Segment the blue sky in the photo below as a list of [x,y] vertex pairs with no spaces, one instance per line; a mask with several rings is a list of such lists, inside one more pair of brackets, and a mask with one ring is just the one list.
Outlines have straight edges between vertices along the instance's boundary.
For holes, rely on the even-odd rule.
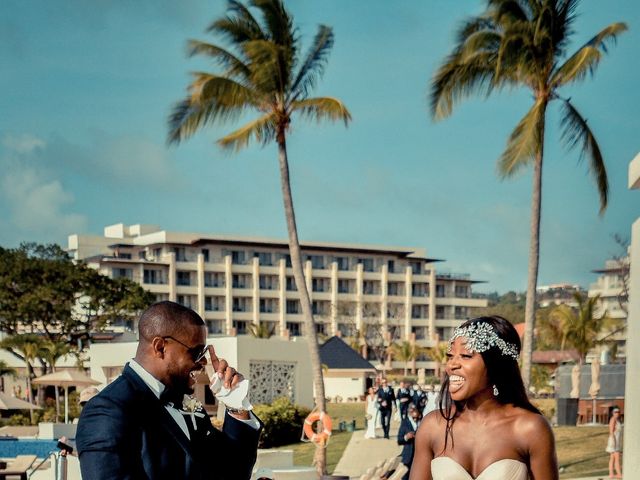
[[[185,57],[187,38],[212,40],[203,30],[225,10],[222,0],[58,1],[4,0],[0,4],[0,246],[14,246],[23,240],[66,243],[68,233],[100,233],[105,225],[122,222],[158,224],[169,230],[286,237],[275,146],[252,147],[234,156],[223,152],[213,143],[236,125],[208,128],[178,147],[166,148],[166,120],[173,104],[184,96],[190,71],[210,68],[204,61]],[[455,28],[464,17],[481,11],[483,3],[477,0],[329,0],[288,2],[306,47],[320,22],[334,27],[335,43],[326,72],[314,94],[339,97],[354,115],[350,126],[295,122],[288,141],[294,199],[301,239],[425,247],[431,257],[447,259],[439,268],[488,281],[477,290],[524,290],[526,281],[531,179],[529,170],[504,182],[497,177],[495,165],[510,132],[532,103],[527,90],[504,91],[487,99],[475,97],[459,105],[450,118],[435,125],[428,116],[427,83],[451,47]],[[640,4],[632,0],[584,0],[580,5],[571,51],[612,21],[626,21],[630,28],[603,60],[595,76],[564,91],[587,118],[602,148],[609,174],[612,199],[604,216],[598,216],[598,195],[584,163],[559,145],[557,108],[550,111],[544,170],[540,284],[569,282],[587,285],[596,277],[590,272],[619,250],[611,238],[615,232],[628,238],[631,224],[640,214],[640,193],[627,190],[627,165],[638,151],[638,62]]]

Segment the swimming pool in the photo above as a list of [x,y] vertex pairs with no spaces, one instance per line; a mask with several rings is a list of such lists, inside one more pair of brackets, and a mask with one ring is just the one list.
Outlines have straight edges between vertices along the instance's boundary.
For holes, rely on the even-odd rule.
[[14,439],[8,440],[0,440],[0,458],[12,458],[21,455],[30,454],[35,455],[39,458],[45,458],[52,451],[57,451],[57,441],[53,440],[46,440]]

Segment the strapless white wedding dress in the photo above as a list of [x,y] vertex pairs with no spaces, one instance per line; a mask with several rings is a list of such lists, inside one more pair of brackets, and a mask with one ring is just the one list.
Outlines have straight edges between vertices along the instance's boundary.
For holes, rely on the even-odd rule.
[[520,461],[512,459],[504,459],[496,461],[485,468],[475,479],[458,463],[450,457],[443,456],[435,458],[431,462],[431,470],[433,480],[528,480],[528,470],[526,464]]

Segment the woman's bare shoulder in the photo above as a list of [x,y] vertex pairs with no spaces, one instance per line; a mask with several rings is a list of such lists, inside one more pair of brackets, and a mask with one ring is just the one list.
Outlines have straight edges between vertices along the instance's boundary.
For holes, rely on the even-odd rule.
[[516,431],[521,432],[525,437],[529,435],[547,435],[552,434],[551,426],[548,420],[543,415],[524,409],[525,408],[514,407],[513,412],[513,424]]

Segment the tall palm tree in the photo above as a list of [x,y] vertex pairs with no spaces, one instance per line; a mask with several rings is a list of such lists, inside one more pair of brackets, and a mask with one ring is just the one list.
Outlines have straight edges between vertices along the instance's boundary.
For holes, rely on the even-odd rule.
[[[41,351],[43,343],[42,337],[35,334],[19,334],[13,336],[7,337],[0,342],[0,347],[8,351],[18,358],[24,361],[26,365],[27,399],[30,403],[33,403],[32,392],[32,386],[31,382],[33,374],[32,362],[41,355]],[[30,418],[32,425],[34,422],[33,409],[30,409]]]
[[[66,355],[71,353],[72,349],[70,345],[64,342],[49,340],[45,340],[42,344],[39,354],[48,364],[51,373],[56,372],[56,364],[57,360]],[[59,388],[55,387],[56,418],[56,422],[58,422],[60,417],[60,395]]]
[[445,341],[439,342],[433,347],[427,348],[426,352],[429,357],[436,363],[436,367],[435,372],[437,378],[442,378],[442,366],[447,364],[448,359],[447,355],[449,348],[449,343]]
[[547,107],[554,101],[561,102],[563,111],[561,125],[563,140],[569,148],[579,147],[581,156],[586,155],[600,196],[600,214],[607,207],[608,183],[604,161],[598,144],[585,119],[569,99],[560,95],[560,89],[581,80],[594,73],[609,43],[628,28],[624,23],[613,23],[599,32],[572,55],[566,56],[579,0],[488,0],[485,12],[466,21],[459,30],[455,47],[439,68],[431,84],[431,114],[436,121],[451,114],[454,103],[475,92],[485,94],[507,87],[525,86],[533,93],[533,105],[514,129],[498,162],[498,172],[503,177],[509,177],[529,164],[533,165],[533,178],[524,343],[522,368],[525,385],[529,387],[535,316],[535,297],[538,274],[543,157]]
[[[322,370],[311,305],[304,275],[290,183],[286,140],[294,113],[313,120],[342,120],[346,125],[352,117],[342,101],[329,97],[309,97],[311,91],[323,73],[334,38],[331,27],[320,25],[310,47],[305,56],[300,56],[300,37],[282,0],[251,0],[248,7],[236,0],[228,0],[227,14],[212,23],[207,31],[222,38],[228,47],[195,40],[189,42],[190,55],[205,55],[221,66],[222,73],[195,72],[185,99],[176,105],[169,119],[169,143],[180,143],[208,124],[219,124],[234,120],[249,111],[257,112],[259,117],[218,140],[218,144],[224,149],[239,150],[248,145],[252,138],[263,146],[275,140],[278,147],[278,160],[292,267],[304,317],[306,335],[308,339],[314,380],[316,410],[326,411]],[[316,450],[315,462],[320,473],[326,473],[325,449],[320,446]],[[261,21],[252,14],[249,7],[254,7],[262,17]]]
[[584,363],[587,353],[597,345],[606,342],[601,338],[604,331],[614,326],[616,321],[608,316],[606,310],[598,313],[600,296],[589,297],[583,296],[579,293],[573,293],[577,304],[577,308],[573,308],[567,305],[560,305],[551,312],[550,316],[559,323],[562,336],[562,349],[569,347],[575,349],[580,357],[580,364]]
[[397,360],[404,363],[404,376],[406,376],[409,368],[411,368],[413,373],[415,373],[415,362],[418,357],[424,350],[423,348],[414,343],[407,341],[402,341],[404,342],[391,344],[388,349],[390,355]]

